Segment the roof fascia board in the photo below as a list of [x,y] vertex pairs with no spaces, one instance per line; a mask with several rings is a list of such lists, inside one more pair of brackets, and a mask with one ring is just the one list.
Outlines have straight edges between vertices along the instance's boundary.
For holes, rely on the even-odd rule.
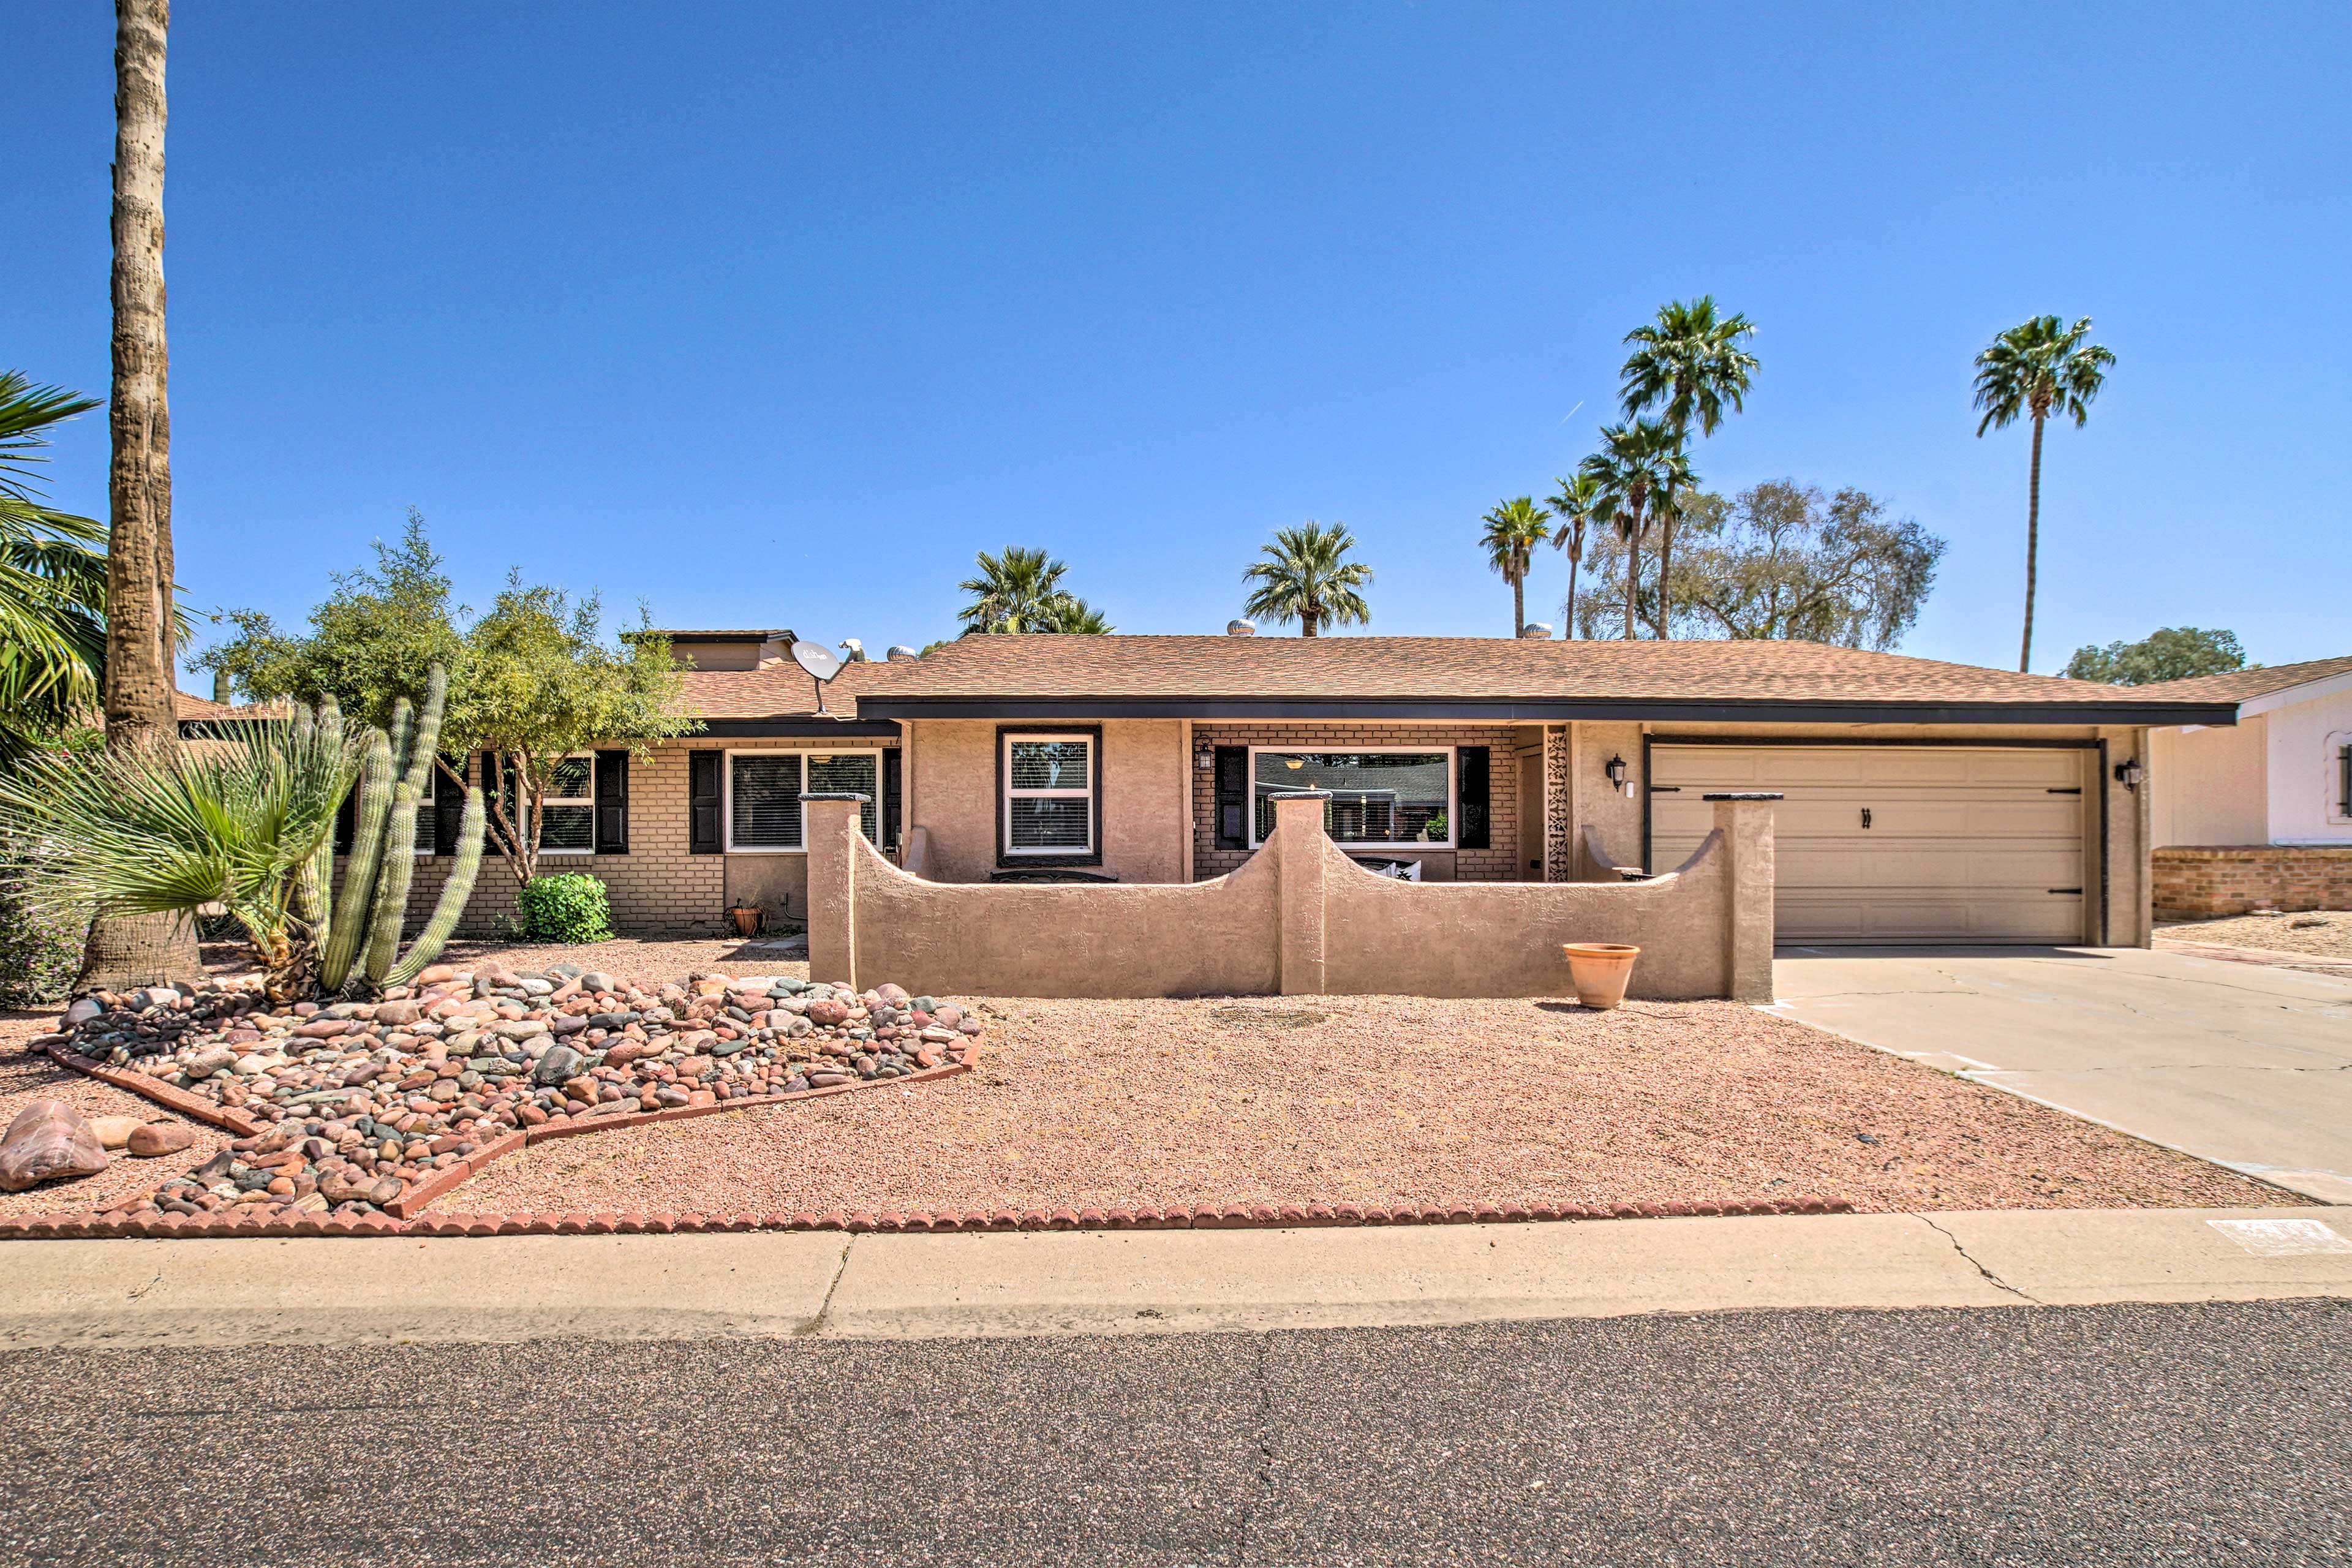
[[2288,687],[2245,700],[2238,705],[2241,717],[2252,717],[2283,708],[2352,691],[2352,670]]
[[706,719],[695,735],[677,737],[685,741],[706,735],[731,738],[876,737],[898,739],[901,727],[894,721],[868,719],[856,720],[758,718],[751,719]]
[[940,719],[1057,720],[1110,718],[1409,720],[1554,722],[1572,720],[1979,724],[2088,723],[2133,726],[2234,725],[2239,705],[2231,702],[2121,702],[2073,700],[1990,703],[1828,700],[1655,700],[1612,699],[1458,700],[1261,698],[989,699],[866,696],[859,700],[862,713],[896,720]]

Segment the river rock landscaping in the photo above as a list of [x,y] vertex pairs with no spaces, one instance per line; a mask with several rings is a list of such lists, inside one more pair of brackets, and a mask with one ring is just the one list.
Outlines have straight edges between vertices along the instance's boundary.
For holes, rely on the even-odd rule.
[[[436,966],[373,1002],[304,1003],[276,1010],[252,984],[221,983],[190,993],[164,987],[79,1001],[43,1044],[59,1059],[243,1134],[186,1173],[108,1206],[109,1214],[205,1215],[243,1209],[356,1215],[403,1208],[403,1199],[463,1176],[454,1166],[514,1147],[531,1129],[615,1126],[640,1113],[720,1108],[898,1079],[967,1061],[983,1026],[976,1010],[887,984],[865,992],[791,977],[691,973],[683,982],[642,982],[562,962],[539,969]],[[61,1101],[41,1100],[18,1117],[26,1136],[78,1152],[66,1175],[104,1167],[98,1132]]]

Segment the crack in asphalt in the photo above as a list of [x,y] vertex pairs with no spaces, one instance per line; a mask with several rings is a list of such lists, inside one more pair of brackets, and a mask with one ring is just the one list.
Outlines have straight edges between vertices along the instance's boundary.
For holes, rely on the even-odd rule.
[[1249,1532],[1262,1507],[1271,1501],[1276,1487],[1276,1459],[1271,1438],[1273,1417],[1269,1362],[1273,1334],[1261,1334],[1257,1338],[1254,1373],[1255,1397],[1250,1431],[1256,1456],[1252,1487],[1237,1510],[1234,1533],[1235,1563],[1245,1563],[1249,1561]]
[[1998,1288],[2032,1304],[2044,1305],[2031,1294],[2009,1283],[1970,1255],[1956,1236],[1924,1214],[1912,1211],[1914,1216],[1947,1239],[1958,1254],[1979,1273],[1981,1277]]

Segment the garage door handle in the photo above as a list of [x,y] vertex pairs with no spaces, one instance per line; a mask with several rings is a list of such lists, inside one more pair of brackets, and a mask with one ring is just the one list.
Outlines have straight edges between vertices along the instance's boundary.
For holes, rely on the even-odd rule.
[[1861,825],[1864,829],[1872,828],[1873,816],[1871,809],[1864,806],[1861,811]]

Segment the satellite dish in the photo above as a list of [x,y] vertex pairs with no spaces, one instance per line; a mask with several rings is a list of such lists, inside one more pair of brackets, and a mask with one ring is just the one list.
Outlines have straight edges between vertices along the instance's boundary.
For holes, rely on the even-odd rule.
[[792,657],[814,679],[817,698],[816,713],[827,714],[824,700],[824,686],[840,673],[844,661],[830,649],[818,643],[808,641],[794,641],[790,649]]

